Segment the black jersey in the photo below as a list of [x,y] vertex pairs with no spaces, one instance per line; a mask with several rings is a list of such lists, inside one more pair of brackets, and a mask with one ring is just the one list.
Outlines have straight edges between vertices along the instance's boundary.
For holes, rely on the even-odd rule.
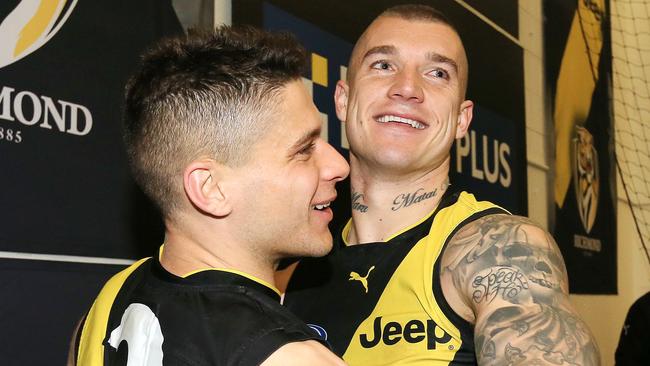
[[626,317],[615,354],[615,362],[616,366],[638,366],[650,364],[650,336],[648,332],[650,325],[650,292],[637,299],[629,310]]
[[351,365],[475,365],[473,327],[453,311],[443,297],[440,282],[440,258],[446,244],[458,229],[467,223],[486,215],[508,212],[490,203],[476,201],[473,195],[466,193],[454,194],[446,192],[435,212],[383,242],[349,246],[344,243],[350,228],[350,222],[337,239],[333,250],[326,258],[304,259],[298,265],[289,284],[284,303],[294,313],[326,337],[333,350]]
[[318,338],[317,334],[280,305],[280,294],[275,288],[261,280],[237,271],[210,269],[193,272],[183,277],[176,276],[166,271],[155,258],[148,258],[139,261],[113,277],[100,292],[85,320],[78,340],[77,365],[93,365],[258,365],[284,344]]

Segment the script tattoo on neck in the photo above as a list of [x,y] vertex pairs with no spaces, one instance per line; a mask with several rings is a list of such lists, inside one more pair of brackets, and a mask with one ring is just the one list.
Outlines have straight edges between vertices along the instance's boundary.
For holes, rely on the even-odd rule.
[[352,206],[352,210],[355,210],[364,213],[368,211],[368,206],[361,203],[360,200],[363,200],[364,195],[362,193],[356,192],[352,192],[352,198],[351,196]]
[[432,198],[436,196],[438,189],[436,188],[429,192],[424,192],[424,188],[421,188],[411,193],[403,193],[397,196],[393,201],[393,205],[392,210],[396,211],[404,207],[408,207],[412,205]]

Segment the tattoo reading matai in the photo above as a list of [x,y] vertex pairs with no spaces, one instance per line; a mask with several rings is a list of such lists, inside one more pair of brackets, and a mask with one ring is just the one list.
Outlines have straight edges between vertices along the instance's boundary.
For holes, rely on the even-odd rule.
[[396,211],[404,207],[411,206],[413,204],[418,203],[431,198],[435,197],[438,191],[437,188],[432,191],[428,192],[423,192],[425,189],[421,188],[416,191],[412,193],[400,194],[394,199],[393,204],[392,210]]

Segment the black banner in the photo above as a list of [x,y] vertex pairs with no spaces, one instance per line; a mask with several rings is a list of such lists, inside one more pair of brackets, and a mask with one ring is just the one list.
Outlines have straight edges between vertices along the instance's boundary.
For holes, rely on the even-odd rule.
[[0,330],[0,363],[4,365],[65,365],[69,344],[75,325],[88,309],[102,285],[110,276],[124,267],[111,258],[133,259],[150,255],[162,240],[162,227],[158,214],[131,180],[121,139],[121,114],[124,85],[144,48],[163,36],[183,32],[169,0],[116,1],[112,0],[27,1],[11,0],[0,4],[0,263]]
[[556,211],[554,235],[563,253],[569,275],[571,293],[584,294],[617,294],[616,245],[616,184],[611,97],[611,47],[609,29],[608,2],[604,0],[566,2],[562,0],[545,1],[546,26],[545,31],[547,62],[547,83],[552,87],[554,120],[556,141],[555,205]]
[[0,166],[2,173],[0,188],[0,251],[7,251],[123,258],[137,258],[150,253],[162,240],[160,222],[156,213],[131,180],[121,139],[121,106],[125,81],[138,61],[138,56],[147,45],[164,35],[182,31],[169,0],[126,1],[94,0],[90,1],[4,1],[0,15],[2,22],[0,37]]

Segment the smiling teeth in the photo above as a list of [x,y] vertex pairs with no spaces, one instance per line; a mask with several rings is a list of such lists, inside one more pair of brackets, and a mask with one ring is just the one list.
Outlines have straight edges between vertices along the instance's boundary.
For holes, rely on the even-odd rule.
[[322,204],[315,205],[315,209],[320,210],[322,210],[330,206],[331,202],[330,203]]
[[425,125],[417,121],[406,118],[390,115],[386,115],[378,118],[377,121],[383,123],[391,122],[395,122],[407,124],[414,128],[419,129],[424,129]]

